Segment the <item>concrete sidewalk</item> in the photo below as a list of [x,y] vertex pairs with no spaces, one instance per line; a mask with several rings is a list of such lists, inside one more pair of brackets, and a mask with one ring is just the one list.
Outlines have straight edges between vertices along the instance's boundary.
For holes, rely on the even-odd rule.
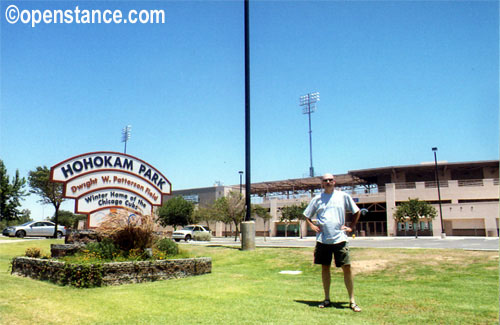
[[44,237],[35,237],[19,239],[18,238],[8,239],[2,239],[1,235],[0,238],[0,244],[13,243],[23,242],[28,241],[34,241],[43,239],[47,239]]
[[[453,249],[472,250],[499,251],[499,237],[447,237],[443,239],[440,237],[421,237],[417,238],[411,237],[358,237],[349,239],[350,247],[369,248],[399,248],[416,249],[420,248],[439,249]],[[291,237],[256,237],[256,247],[314,247],[316,242],[315,237],[303,237],[305,238]],[[213,237],[211,241],[207,242],[199,241],[191,241],[187,243],[183,241],[178,243],[185,245],[225,246],[232,247],[241,247],[241,243],[239,237],[235,242],[234,237]],[[23,241],[28,241],[45,240],[45,238],[4,239],[0,238],[0,244],[16,243]]]
[[[476,250],[499,251],[499,237],[448,237],[443,239],[440,237],[421,237],[417,238],[411,237],[357,237],[348,239],[351,247],[370,248],[407,248],[411,249],[420,248],[453,249]],[[264,239],[263,237],[256,237],[256,247],[314,247],[316,242],[315,237],[305,237],[301,239],[297,237],[273,237]],[[192,241],[186,244],[195,245],[223,246],[242,247],[239,238],[235,242],[234,237],[215,237],[209,242],[198,242]]]

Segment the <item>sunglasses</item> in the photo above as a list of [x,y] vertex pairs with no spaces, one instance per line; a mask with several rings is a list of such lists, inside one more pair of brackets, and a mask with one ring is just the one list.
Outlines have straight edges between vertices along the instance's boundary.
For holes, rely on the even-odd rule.
[[334,182],[334,179],[323,179],[323,182]]

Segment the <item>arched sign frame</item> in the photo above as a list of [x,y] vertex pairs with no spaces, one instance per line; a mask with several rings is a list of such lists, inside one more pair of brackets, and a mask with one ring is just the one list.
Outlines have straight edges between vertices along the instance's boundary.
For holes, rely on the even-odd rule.
[[[155,168],[139,158],[123,153],[107,151],[97,151],[78,155],[65,160],[51,167],[50,176],[50,181],[63,184],[63,198],[75,199],[75,213],[82,213],[87,215],[87,224],[92,225],[90,218],[93,214],[106,209],[119,209],[130,210],[142,213],[140,206],[151,209],[151,214],[154,207],[163,205],[163,195],[171,195],[172,186],[169,180]],[[90,207],[86,207],[85,212],[80,212],[83,200],[87,200]],[[91,205],[92,201],[96,201],[95,208]],[[79,185],[71,185],[81,180]]]

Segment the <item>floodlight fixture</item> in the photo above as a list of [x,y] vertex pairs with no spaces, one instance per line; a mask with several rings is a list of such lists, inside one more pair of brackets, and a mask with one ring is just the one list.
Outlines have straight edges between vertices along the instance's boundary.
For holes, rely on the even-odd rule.
[[309,122],[309,131],[310,153],[310,177],[314,177],[314,172],[312,154],[312,141],[311,118],[311,113],[315,112],[316,108],[316,104],[320,99],[319,91],[313,93],[309,93],[300,97],[300,106],[303,106],[303,114],[308,114]]
[[316,105],[315,105],[320,99],[319,92],[314,92],[300,97],[300,106],[304,106],[303,109],[303,114],[308,114],[313,113],[316,109]]

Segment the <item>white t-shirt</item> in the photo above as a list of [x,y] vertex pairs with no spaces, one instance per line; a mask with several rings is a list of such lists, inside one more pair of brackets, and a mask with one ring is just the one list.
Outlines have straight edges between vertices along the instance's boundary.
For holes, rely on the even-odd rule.
[[359,209],[350,195],[341,191],[334,191],[332,194],[322,193],[313,198],[304,212],[304,214],[309,220],[316,214],[317,223],[321,230],[317,235],[316,241],[326,244],[334,244],[347,241],[347,235],[341,228],[345,223],[345,214],[348,209],[352,214],[358,213]]

